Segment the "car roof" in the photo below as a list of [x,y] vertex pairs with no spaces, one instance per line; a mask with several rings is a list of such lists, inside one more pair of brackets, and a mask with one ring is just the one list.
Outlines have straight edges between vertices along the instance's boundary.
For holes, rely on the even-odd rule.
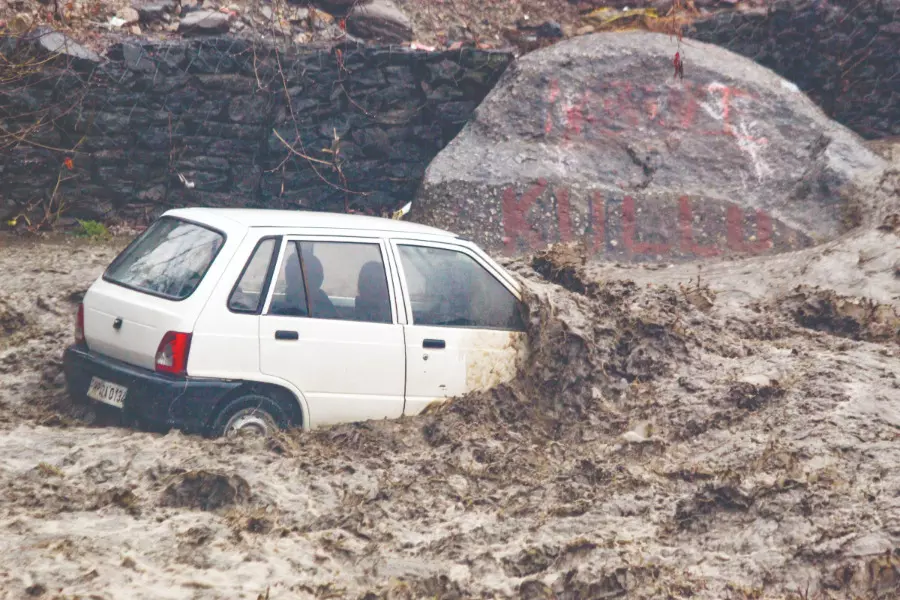
[[412,235],[419,234],[456,238],[458,235],[448,231],[416,223],[372,216],[299,210],[288,210],[257,208],[222,208],[191,207],[169,210],[165,215],[198,221],[213,225],[215,221],[226,219],[245,227],[255,227],[349,229]]

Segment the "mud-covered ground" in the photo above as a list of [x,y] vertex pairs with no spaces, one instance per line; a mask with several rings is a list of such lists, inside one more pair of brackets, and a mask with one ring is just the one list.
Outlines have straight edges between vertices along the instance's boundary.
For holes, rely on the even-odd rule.
[[895,598],[900,597],[900,219],[895,216],[897,172],[866,192],[881,203],[867,208],[868,223],[845,239],[802,253],[704,267],[684,266],[661,269],[583,265],[576,250],[563,247],[509,265],[527,281],[531,319],[531,349],[518,380],[484,395],[458,399],[422,417],[293,433],[268,442],[210,439],[129,431],[70,408],[60,388],[58,357],[71,336],[74,302],[126,240],[100,243],[60,238],[37,241],[0,237],[0,597],[180,599],[385,598]]

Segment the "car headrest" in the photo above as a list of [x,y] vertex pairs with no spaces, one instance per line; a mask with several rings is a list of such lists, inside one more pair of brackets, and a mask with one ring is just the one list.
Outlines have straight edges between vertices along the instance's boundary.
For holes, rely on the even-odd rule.
[[307,283],[310,289],[319,289],[322,285],[324,281],[324,272],[322,263],[315,255],[303,253],[303,261],[306,273]]
[[387,289],[386,281],[383,267],[379,261],[370,261],[363,265],[360,271],[358,279],[358,288],[360,296],[366,293],[373,294],[379,292],[383,295],[386,295]]

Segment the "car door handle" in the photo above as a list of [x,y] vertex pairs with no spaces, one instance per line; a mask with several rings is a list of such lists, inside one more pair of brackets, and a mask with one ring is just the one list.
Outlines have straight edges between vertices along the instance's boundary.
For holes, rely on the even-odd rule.
[[297,331],[296,331],[277,330],[275,333],[275,340],[299,340],[299,335]]
[[439,339],[423,339],[423,348],[430,349],[443,349],[447,346],[445,340]]

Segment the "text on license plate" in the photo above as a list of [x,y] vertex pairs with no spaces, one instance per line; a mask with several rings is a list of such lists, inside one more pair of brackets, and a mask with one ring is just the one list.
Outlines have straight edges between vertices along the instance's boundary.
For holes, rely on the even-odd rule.
[[122,408],[127,392],[127,388],[101,379],[96,377],[92,377],[87,393],[88,397],[97,401],[121,408]]

